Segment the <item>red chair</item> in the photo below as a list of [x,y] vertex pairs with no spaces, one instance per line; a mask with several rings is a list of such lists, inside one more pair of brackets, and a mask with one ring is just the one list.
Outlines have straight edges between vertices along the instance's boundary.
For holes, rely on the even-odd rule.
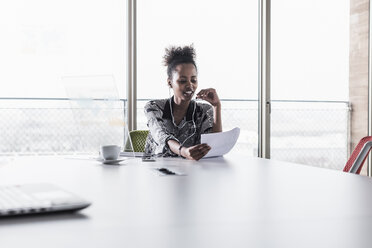
[[344,172],[348,172],[352,173],[359,174],[368,155],[372,147],[372,136],[366,136],[360,140],[358,144],[355,148],[345,166],[343,170]]

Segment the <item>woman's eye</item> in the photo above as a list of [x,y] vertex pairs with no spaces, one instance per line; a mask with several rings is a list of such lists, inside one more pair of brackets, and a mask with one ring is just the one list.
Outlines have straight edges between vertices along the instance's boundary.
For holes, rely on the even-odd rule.
[[183,80],[178,82],[182,83],[180,84],[184,84],[188,81]]
[[197,81],[198,80],[194,79],[190,81],[193,83],[197,83]]

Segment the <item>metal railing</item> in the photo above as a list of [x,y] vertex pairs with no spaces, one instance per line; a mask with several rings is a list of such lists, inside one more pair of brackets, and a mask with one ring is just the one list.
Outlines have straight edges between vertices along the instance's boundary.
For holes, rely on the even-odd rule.
[[[0,155],[39,154],[69,154],[91,152],[96,152],[101,144],[106,143],[123,145],[126,139],[123,124],[126,107],[126,100],[122,99],[115,104],[99,99],[89,102],[55,98],[0,98]],[[272,101],[271,124],[271,158],[276,159],[329,168],[342,169],[348,157],[350,108],[348,102],[286,101]],[[241,127],[241,134],[237,144],[231,152],[257,156],[258,138],[258,104],[256,100],[222,100],[223,129],[227,130],[237,127]],[[142,99],[137,101],[137,129],[147,129],[143,108],[148,100]]]
[[[338,101],[280,101],[273,100],[271,112],[271,158],[273,159],[335,169],[342,169],[349,155],[350,125],[350,107],[348,102]],[[240,153],[252,156],[258,156],[258,101],[239,99],[229,100],[223,99],[222,101],[222,112],[223,130],[229,130],[235,127],[240,127],[241,131],[237,144],[231,152],[236,153]],[[138,100],[137,105],[137,129],[147,129],[143,108],[147,100]]]
[[69,154],[93,152],[97,152],[101,144],[114,144],[123,145],[124,141],[124,127],[123,127],[125,104],[125,100],[110,101],[98,99],[75,100],[52,98],[0,98],[0,141],[0,154],[4,155],[45,154]]

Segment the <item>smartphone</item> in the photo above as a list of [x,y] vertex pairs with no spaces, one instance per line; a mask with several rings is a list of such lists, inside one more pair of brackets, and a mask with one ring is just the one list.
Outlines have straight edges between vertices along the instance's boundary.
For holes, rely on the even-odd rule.
[[142,162],[154,162],[157,160],[153,157],[149,156],[143,156],[142,158]]

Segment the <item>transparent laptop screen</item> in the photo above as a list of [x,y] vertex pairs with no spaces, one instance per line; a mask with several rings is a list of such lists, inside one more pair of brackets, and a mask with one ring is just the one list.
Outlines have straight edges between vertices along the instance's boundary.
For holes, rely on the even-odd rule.
[[70,105],[74,120],[74,124],[79,137],[76,141],[79,144],[76,144],[82,152],[98,152],[101,146],[115,145],[120,146],[123,150],[124,146],[133,151],[129,136],[126,121],[126,100],[120,99],[113,75],[91,75],[89,76],[65,76],[61,78],[67,95],[70,100]]

